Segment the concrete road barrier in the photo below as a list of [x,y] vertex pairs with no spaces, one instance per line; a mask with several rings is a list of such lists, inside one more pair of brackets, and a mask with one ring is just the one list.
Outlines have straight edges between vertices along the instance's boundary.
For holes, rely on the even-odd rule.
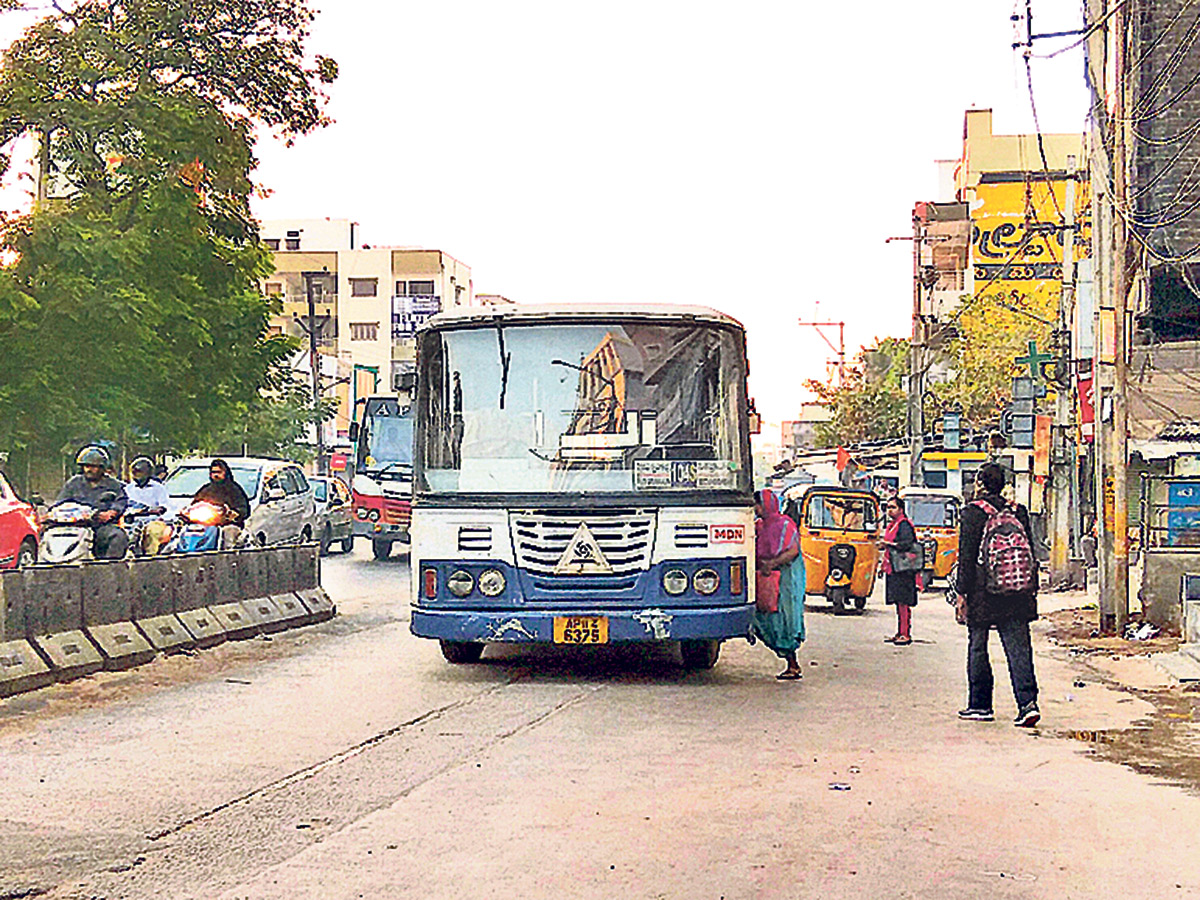
[[270,598],[279,609],[289,627],[295,627],[313,622],[317,620],[310,610],[303,604],[297,594],[291,593],[272,595]]
[[40,656],[25,636],[25,620],[23,578],[21,572],[13,570],[0,573],[0,697],[35,689],[53,683],[54,675],[46,661]]
[[145,663],[154,657],[156,651],[133,621],[133,599],[131,581],[130,563],[123,560],[85,563],[81,569],[81,585],[83,620],[83,629],[101,651],[106,669],[122,669]]
[[272,633],[285,630],[290,627],[290,622],[286,619],[277,604],[269,597],[259,597],[243,601],[242,604],[259,629],[264,633]]
[[310,544],[292,548],[293,591],[308,610],[313,621],[325,621],[336,615],[336,607],[328,595],[320,586],[320,560],[318,544]]
[[337,610],[320,586],[318,545],[304,545],[55,566],[39,565],[12,572],[0,572],[0,697],[84,675],[102,668],[123,668],[149,661],[155,653],[204,646],[331,618]]
[[83,630],[81,565],[38,565],[22,569],[26,622],[26,636],[55,672],[56,679],[62,681],[81,677],[101,669],[105,658]]
[[230,640],[241,639],[251,637],[259,633],[259,628],[256,621],[240,601],[226,603],[214,604],[209,611],[215,616]]
[[136,560],[131,567],[131,581],[133,585],[134,609],[134,620],[153,647],[160,652],[175,652],[195,647],[197,642],[175,614],[175,590],[173,566],[174,557],[155,557]]
[[293,575],[292,552],[290,548],[267,548],[243,551],[239,556],[239,589],[243,597],[252,598],[244,601],[244,605],[261,619],[260,624],[264,631],[277,631],[311,622],[312,618],[308,610],[300,603],[291,590]]

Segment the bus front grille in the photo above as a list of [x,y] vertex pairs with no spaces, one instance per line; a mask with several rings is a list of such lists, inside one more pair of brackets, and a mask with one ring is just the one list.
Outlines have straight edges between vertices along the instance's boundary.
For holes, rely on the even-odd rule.
[[655,517],[650,512],[623,510],[589,510],[583,513],[548,511],[511,514],[510,521],[518,565],[533,574],[552,575],[581,525],[585,525],[616,576],[635,574],[648,569],[654,540]]

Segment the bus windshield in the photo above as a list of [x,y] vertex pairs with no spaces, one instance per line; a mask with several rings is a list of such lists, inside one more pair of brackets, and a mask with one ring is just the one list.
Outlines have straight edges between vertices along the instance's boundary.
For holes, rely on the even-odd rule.
[[693,323],[589,322],[555,324],[499,324],[425,332],[420,345],[418,411],[420,425],[417,488],[424,492],[469,493],[737,491],[749,493],[750,473],[746,414],[744,345],[740,333],[731,328]]
[[400,407],[396,398],[379,398],[368,399],[357,443],[356,471],[378,471],[389,468],[405,470],[411,467],[412,459],[413,419]]

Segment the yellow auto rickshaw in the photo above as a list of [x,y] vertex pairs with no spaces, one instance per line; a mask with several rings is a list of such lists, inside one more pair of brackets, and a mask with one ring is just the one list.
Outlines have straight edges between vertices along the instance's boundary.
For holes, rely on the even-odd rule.
[[910,486],[900,490],[900,496],[904,500],[906,513],[912,522],[924,552],[925,566],[923,581],[927,590],[933,579],[949,579],[958,559],[958,527],[962,503],[960,497],[952,491]]
[[824,595],[838,612],[844,612],[850,602],[861,611],[874,588],[879,554],[876,542],[879,536],[880,514],[878,498],[870,491],[831,485],[814,484],[798,486],[785,493],[785,508],[798,525],[806,571],[806,593]]

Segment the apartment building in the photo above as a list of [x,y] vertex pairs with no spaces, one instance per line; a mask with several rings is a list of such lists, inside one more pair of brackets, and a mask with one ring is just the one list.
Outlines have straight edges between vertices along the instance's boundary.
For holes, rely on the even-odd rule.
[[356,397],[371,393],[409,394],[415,381],[415,330],[424,320],[443,309],[476,304],[470,267],[441,250],[363,244],[357,224],[345,219],[294,219],[262,222],[262,237],[275,254],[275,272],[263,284],[267,293],[281,298],[283,308],[270,324],[274,330],[307,340],[310,298],[312,303],[312,324],[320,353],[338,358],[339,366],[349,372],[340,388],[336,431],[343,436],[349,426]]

